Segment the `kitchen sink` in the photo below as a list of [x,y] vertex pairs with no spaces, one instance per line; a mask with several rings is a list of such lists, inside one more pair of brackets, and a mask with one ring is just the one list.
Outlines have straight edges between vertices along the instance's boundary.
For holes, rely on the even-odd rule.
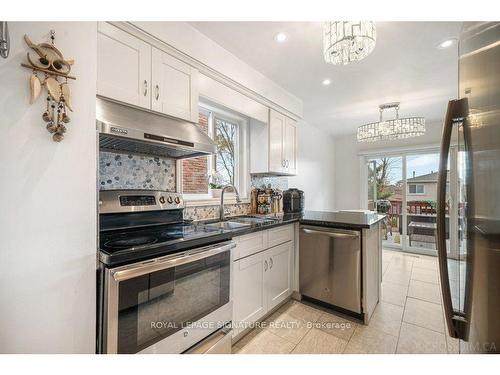
[[222,221],[214,223],[206,224],[207,227],[223,229],[230,230],[241,229],[247,227],[248,227],[252,224],[248,223],[245,223],[234,221]]
[[263,218],[257,217],[243,216],[245,217],[240,217],[234,218],[231,220],[240,223],[259,224],[264,224],[273,223],[277,220],[276,219],[270,218]]

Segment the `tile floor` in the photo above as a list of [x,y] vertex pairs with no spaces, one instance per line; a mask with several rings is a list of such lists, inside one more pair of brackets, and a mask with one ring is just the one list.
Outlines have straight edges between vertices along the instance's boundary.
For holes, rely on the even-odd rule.
[[276,354],[295,353],[299,354],[382,353],[390,354],[399,353],[458,353],[458,342],[446,334],[437,265],[437,258],[392,251],[383,249],[383,278],[380,302],[367,326],[331,310],[298,301],[289,301],[264,321],[261,327],[254,329],[233,346],[233,354]]

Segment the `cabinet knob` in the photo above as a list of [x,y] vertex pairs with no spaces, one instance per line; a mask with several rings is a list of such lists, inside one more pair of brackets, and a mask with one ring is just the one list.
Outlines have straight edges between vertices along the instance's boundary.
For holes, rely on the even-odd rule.
[[143,84],[144,86],[144,94],[142,95],[147,96],[148,88],[148,83],[145,79]]

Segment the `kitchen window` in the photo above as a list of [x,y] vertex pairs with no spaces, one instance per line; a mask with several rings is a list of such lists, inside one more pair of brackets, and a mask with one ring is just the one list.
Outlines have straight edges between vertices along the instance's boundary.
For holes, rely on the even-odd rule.
[[425,194],[424,184],[408,184],[408,193],[410,194],[421,195]]
[[[233,112],[208,105],[204,105],[199,108],[199,121],[198,126],[214,140],[217,146],[216,155],[193,158],[180,161],[179,176],[178,181],[185,199],[199,201],[216,201],[220,199],[219,190],[222,185],[233,184],[237,188],[242,198],[247,197],[248,165],[248,150],[247,119]],[[228,192],[229,199],[233,192]]]

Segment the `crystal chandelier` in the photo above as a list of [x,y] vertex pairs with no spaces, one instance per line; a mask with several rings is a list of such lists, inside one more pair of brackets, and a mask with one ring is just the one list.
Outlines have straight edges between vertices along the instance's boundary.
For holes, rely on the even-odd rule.
[[[425,134],[425,119],[422,117],[399,118],[398,112],[399,110],[399,102],[380,104],[379,106],[380,114],[380,121],[359,126],[357,130],[357,140],[360,142],[365,142],[383,140],[388,140],[401,139],[420,136]],[[390,108],[394,108],[396,112],[396,118],[391,120],[386,120],[384,121],[382,116],[384,109],[388,109]]]
[[366,21],[331,21],[324,23],[323,49],[325,62],[337,65],[345,65],[351,62],[360,60],[366,57],[373,51],[376,41],[376,30],[374,22]]

